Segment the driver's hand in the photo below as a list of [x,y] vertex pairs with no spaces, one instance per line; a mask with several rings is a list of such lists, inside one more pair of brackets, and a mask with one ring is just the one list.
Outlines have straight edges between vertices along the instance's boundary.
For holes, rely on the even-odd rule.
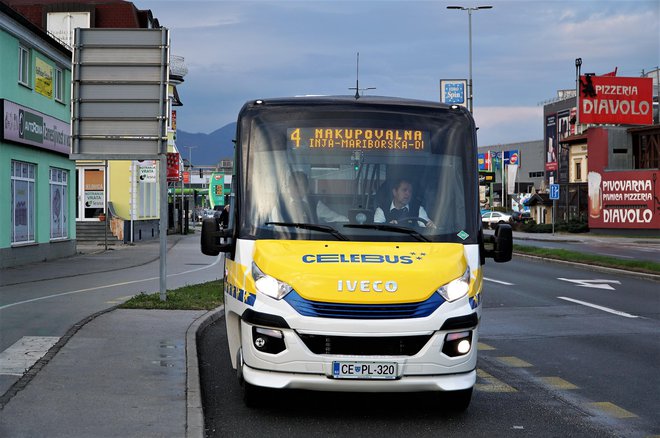
[[432,229],[436,229],[437,228],[435,224],[430,220],[429,220],[426,225],[426,228]]
[[392,220],[388,223],[394,224],[398,224],[398,221],[396,220]]

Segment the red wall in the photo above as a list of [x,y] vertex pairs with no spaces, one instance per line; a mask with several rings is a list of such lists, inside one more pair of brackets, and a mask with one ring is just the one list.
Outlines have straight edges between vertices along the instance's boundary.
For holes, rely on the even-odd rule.
[[590,128],[587,133],[588,151],[588,190],[589,196],[588,211],[590,228],[625,229],[660,229],[660,176],[658,170],[627,170],[623,171],[607,170],[608,162],[608,131],[603,128]]

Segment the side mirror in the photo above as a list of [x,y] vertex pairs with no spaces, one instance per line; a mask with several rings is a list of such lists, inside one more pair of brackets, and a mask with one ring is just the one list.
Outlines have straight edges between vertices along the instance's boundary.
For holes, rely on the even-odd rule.
[[512,233],[512,227],[508,224],[499,224],[496,228],[493,236],[490,236],[489,246],[492,245],[492,249],[484,249],[485,257],[493,258],[496,263],[501,263],[510,261],[512,258],[513,240]]
[[[227,252],[231,251],[232,243],[228,241],[234,231],[230,229],[221,229],[219,218],[208,218],[203,220],[201,232],[201,250],[203,254],[211,256],[216,256],[222,252]],[[225,243],[221,243],[221,238],[225,239]]]

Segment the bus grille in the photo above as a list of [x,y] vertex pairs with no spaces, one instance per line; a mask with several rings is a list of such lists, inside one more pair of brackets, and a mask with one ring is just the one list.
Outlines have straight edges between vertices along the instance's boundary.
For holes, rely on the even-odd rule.
[[316,354],[352,355],[369,356],[379,355],[398,356],[412,356],[418,353],[433,335],[389,337],[357,337],[298,334],[301,339],[310,351]]
[[391,304],[360,304],[330,303],[307,300],[302,297],[294,291],[291,291],[284,299],[299,313],[304,316],[345,319],[393,319],[420,318],[428,316],[436,310],[440,305],[444,303],[444,299],[439,294],[434,293],[425,301],[413,303]]

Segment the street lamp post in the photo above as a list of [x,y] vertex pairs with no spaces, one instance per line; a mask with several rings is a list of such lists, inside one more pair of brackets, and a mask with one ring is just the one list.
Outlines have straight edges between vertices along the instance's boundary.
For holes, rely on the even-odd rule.
[[472,68],[472,26],[471,22],[472,12],[477,10],[486,9],[492,9],[492,6],[488,5],[483,6],[472,7],[454,6],[447,6],[447,9],[463,10],[468,12],[469,30],[469,68],[468,91],[468,108],[471,113],[473,113],[473,91]]

